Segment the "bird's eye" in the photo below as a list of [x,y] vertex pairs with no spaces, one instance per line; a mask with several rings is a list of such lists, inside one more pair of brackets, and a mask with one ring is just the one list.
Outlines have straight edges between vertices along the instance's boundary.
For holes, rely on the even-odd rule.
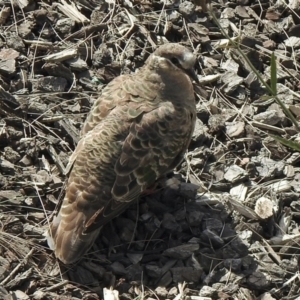
[[171,57],[171,61],[174,65],[178,66],[176,65],[180,65],[180,63],[178,59],[174,57],[172,59]]

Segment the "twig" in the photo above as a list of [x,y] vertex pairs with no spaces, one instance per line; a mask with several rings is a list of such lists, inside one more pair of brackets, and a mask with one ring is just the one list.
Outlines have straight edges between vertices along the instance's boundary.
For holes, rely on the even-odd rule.
[[68,280],[64,280],[64,281],[58,283],[52,286],[46,288],[42,290],[45,292],[48,292],[53,291],[64,286],[70,282]]
[[33,254],[34,250],[34,249],[33,247],[30,251],[24,258],[12,271],[0,284],[3,285],[4,285],[9,281],[11,277],[15,275],[22,266],[27,263],[28,258]]

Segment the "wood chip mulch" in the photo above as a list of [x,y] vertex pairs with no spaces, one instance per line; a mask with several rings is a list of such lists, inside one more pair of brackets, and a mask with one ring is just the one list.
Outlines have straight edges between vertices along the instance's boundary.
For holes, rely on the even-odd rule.
[[[298,60],[300,56],[300,1],[278,2],[250,0],[222,1],[207,3],[203,1],[151,0],[93,0],[61,1],[2,0],[0,4],[0,299],[10,300],[83,299],[177,299],[227,299],[246,300],[300,299],[299,255],[300,251],[300,153],[278,143],[272,136],[276,135],[299,142],[299,132],[259,80],[246,61],[250,60],[265,81],[270,83],[271,53],[275,53],[277,64],[277,94],[296,119],[300,120],[300,81]],[[90,252],[77,265],[65,266],[59,263],[47,246],[44,235],[63,197],[67,162],[79,139],[79,130],[96,96],[107,83],[120,74],[136,72],[157,46],[168,42],[178,42],[192,49],[198,58],[196,70],[201,84],[195,86],[198,115],[196,127],[189,150],[181,166],[163,180],[155,193],[146,196],[105,227]],[[211,11],[215,14],[219,24],[212,18]]]

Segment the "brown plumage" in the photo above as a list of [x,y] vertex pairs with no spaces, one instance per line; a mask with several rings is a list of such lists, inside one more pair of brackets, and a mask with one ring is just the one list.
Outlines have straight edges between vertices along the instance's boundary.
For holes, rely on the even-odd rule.
[[72,263],[81,258],[93,244],[102,226],[118,215],[160,177],[175,167],[180,163],[189,144],[194,127],[196,116],[194,93],[191,78],[194,73],[195,58],[189,50],[179,44],[166,44],[158,48],[148,59],[145,64],[136,74],[119,76],[108,84],[103,90],[101,96],[96,100],[82,129],[82,137],[71,158],[69,165],[72,166],[67,184],[66,193],[60,212],[53,221],[48,236],[48,244],[54,250],[57,257],[64,263]]

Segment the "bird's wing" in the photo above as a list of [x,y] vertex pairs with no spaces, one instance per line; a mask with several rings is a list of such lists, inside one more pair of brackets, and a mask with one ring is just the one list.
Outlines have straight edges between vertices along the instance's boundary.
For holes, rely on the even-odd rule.
[[[158,104],[155,100],[160,83],[150,82],[145,83],[145,78],[142,73],[141,76],[130,75],[126,75],[122,75],[117,77],[108,84],[106,86],[102,91],[101,95],[96,99],[86,120],[81,130],[80,135],[82,138],[86,135],[99,124],[119,105],[130,104],[127,113],[129,118],[136,118],[146,110],[140,107],[146,99],[150,101],[152,106],[156,106]],[[76,149],[70,157],[65,170],[65,175],[69,175],[79,151],[76,150],[81,148],[84,141],[81,140],[78,144]]]
[[92,107],[83,125],[80,134],[81,138],[86,134],[102,121],[102,120],[106,118],[109,113],[115,108],[118,103],[128,100],[129,96],[122,87],[127,81],[131,82],[131,75],[121,75],[114,79],[104,87],[101,93],[94,102]]
[[79,144],[76,150],[76,159],[68,183],[66,195],[59,216],[59,222],[52,226],[52,233],[55,239],[56,249],[56,255],[64,261],[75,261],[85,252],[89,249],[95,238],[95,231],[98,235],[100,227],[122,212],[130,203],[138,198],[142,192],[158,178],[168,171],[177,157],[187,146],[185,140],[187,133],[178,134],[169,129],[174,125],[174,119],[167,121],[169,116],[174,113],[169,106],[147,109],[135,119],[122,121],[122,116],[128,116],[130,108],[124,106],[117,109],[120,113],[119,118],[113,114],[100,123],[85,136]]

